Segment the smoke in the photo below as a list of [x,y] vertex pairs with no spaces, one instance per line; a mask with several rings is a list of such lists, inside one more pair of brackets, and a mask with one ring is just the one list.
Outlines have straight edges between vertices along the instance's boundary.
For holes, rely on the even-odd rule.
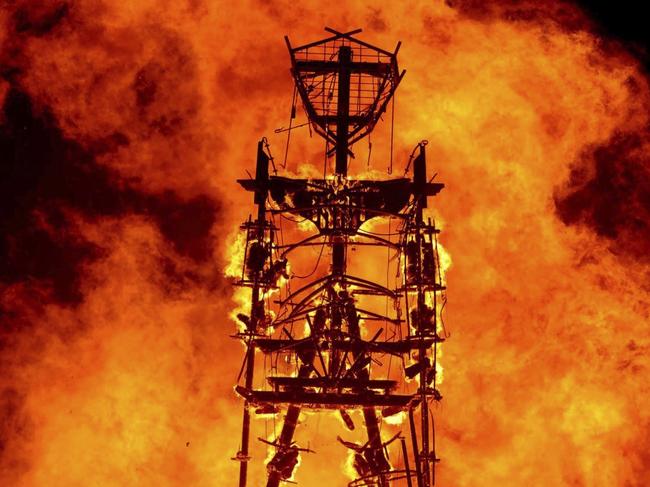
[[556,205],[558,213],[563,222],[569,225],[582,225],[593,230],[600,237],[611,242],[610,248],[611,252],[629,260],[647,263],[650,255],[650,176],[648,154],[648,130],[643,131],[616,133],[606,143],[586,148],[572,168],[569,180],[565,187],[556,194]]
[[[283,33],[297,44],[320,38],[324,24],[340,29],[364,27],[363,38],[389,49],[401,39],[400,64],[408,70],[396,101],[395,162],[399,176],[414,144],[427,137],[430,165],[447,187],[434,203],[453,265],[448,277],[450,340],[444,345],[444,399],[437,413],[439,485],[602,485],[641,486],[650,483],[648,392],[648,103],[650,92],[643,67],[620,42],[604,35],[575,5],[565,2],[427,2],[387,5],[268,2],[56,2],[43,0],[5,3],[0,10],[0,229],[0,368],[0,480],[3,485],[230,485],[238,466],[229,460],[238,447],[240,405],[232,390],[243,352],[228,336],[236,327],[228,321],[232,290],[221,274],[227,260],[225,239],[247,215],[251,200],[234,182],[252,168],[256,141],[266,133],[278,160],[287,134],[273,136],[273,128],[287,125],[291,89]],[[344,452],[312,415],[298,428],[298,437],[319,453],[304,458],[296,479],[311,486],[325,462],[334,466],[330,482],[343,485]],[[293,133],[288,168],[298,171],[305,162],[322,165],[322,144],[302,128]],[[387,122],[373,133],[372,168],[384,171],[389,157]],[[257,445],[251,465],[253,486],[262,482],[264,447]],[[365,147],[358,143],[352,171],[366,170]],[[270,435],[262,421],[254,421],[260,437]]]

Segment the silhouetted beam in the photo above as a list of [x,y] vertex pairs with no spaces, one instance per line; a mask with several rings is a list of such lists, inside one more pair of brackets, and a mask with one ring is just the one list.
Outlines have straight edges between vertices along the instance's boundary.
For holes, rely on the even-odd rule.
[[[317,73],[322,74],[338,72],[339,66],[339,61],[304,61],[296,60],[295,64],[297,72]],[[390,63],[362,62],[352,62],[349,64],[351,73],[361,73],[376,76],[383,76],[391,71],[392,67]]]
[[[277,440],[277,444],[280,449],[285,448],[289,448],[293,442],[293,438],[300,414],[300,405],[294,405],[289,406],[289,407],[285,416],[281,432]],[[279,487],[282,477],[280,472],[270,470],[267,463],[268,475],[266,487]],[[300,378],[307,378],[311,373],[312,367],[309,365],[302,365],[297,373]]]
[[[322,115],[316,115],[313,119],[313,121],[322,125],[327,124],[325,123],[332,124],[336,124],[336,117],[332,116]],[[354,125],[367,122],[370,116],[366,115],[353,115],[349,116],[349,120],[348,120],[350,124]]]
[[252,345],[265,353],[277,352],[284,350],[290,351],[299,350],[306,350],[314,347],[314,341],[312,337],[298,340],[282,339],[253,339]]
[[240,386],[236,386],[236,392],[253,404],[259,405],[264,404],[293,404],[312,409],[327,408],[335,409],[339,407],[376,407],[393,406],[405,408],[419,399],[411,395],[372,394],[334,393],[317,393],[297,391],[283,391],[279,392],[271,391],[248,390]]
[[[338,62],[334,64],[338,76],[337,105],[336,152],[336,173],[343,176],[347,176],[348,142],[349,116],[350,88],[352,57],[352,52],[350,46],[343,45],[339,47]],[[336,244],[333,248],[334,257],[336,256],[338,249]],[[334,263],[334,272],[337,273],[336,263]]]
[[[333,346],[339,350],[344,351],[364,351],[382,353],[401,354],[419,348],[420,344],[420,340],[403,340],[392,342],[377,341],[369,342],[352,340],[348,341],[341,340],[333,342]],[[253,340],[253,345],[265,353],[277,352],[283,350],[290,350],[310,348],[314,346],[311,339],[296,340],[259,338]],[[444,339],[432,337],[428,337],[422,340],[428,348],[435,342],[440,342]]]
[[[270,159],[264,151],[264,144],[263,139],[258,142],[257,154],[256,181],[258,188],[255,194],[254,201],[258,208],[256,227],[258,240],[263,240],[266,224],[266,213],[267,185],[269,175],[268,170]],[[249,453],[250,419],[250,408],[247,400],[243,410],[241,448],[237,456],[243,460],[240,464],[239,487],[247,487],[247,460]],[[258,324],[254,311],[262,298],[259,273],[255,276],[251,292],[251,306],[250,310],[251,320],[248,329],[252,334],[256,329]],[[249,344],[247,345],[246,374],[245,383],[247,388],[251,388],[253,383],[254,375],[255,349]]]
[[[433,196],[439,193],[444,187],[444,183],[426,183],[422,186],[417,186],[411,182],[405,182],[401,179],[375,182],[364,180],[349,180],[349,186],[355,189],[347,191],[351,193],[362,193],[376,190],[381,192],[382,190],[392,194],[396,191],[406,192],[404,194],[416,194],[420,195]],[[326,184],[320,180],[314,180],[309,184],[310,190],[305,180],[275,177],[270,177],[269,183],[259,183],[254,179],[238,179],[237,183],[241,185],[246,191],[257,191],[261,188],[276,189],[282,189],[288,192],[303,191],[307,191],[316,195],[328,193],[327,189],[318,187]]]
[[[355,341],[339,341],[333,342],[333,347],[345,351],[361,351],[396,354],[403,354],[420,347],[420,342],[413,340],[401,340],[399,341],[389,342],[377,341],[373,342]],[[435,341],[432,337],[431,339],[425,339],[424,342],[430,347]]]
[[387,380],[379,379],[365,380],[353,378],[343,378],[339,379],[326,377],[316,378],[280,377],[268,377],[267,379],[270,384],[277,386],[288,387],[302,387],[349,388],[380,389],[394,389],[398,383],[394,380]]

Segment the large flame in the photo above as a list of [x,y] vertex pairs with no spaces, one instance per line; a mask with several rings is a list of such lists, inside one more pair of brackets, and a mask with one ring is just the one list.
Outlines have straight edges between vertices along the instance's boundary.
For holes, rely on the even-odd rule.
[[[11,169],[2,175],[1,380],[0,484],[10,486],[232,486],[239,465],[229,459],[238,449],[241,402],[231,389],[241,366],[242,347],[227,337],[234,332],[232,290],[222,273],[228,262],[227,239],[253,208],[249,196],[234,181],[254,168],[255,142],[267,134],[277,164],[282,164],[286,133],[274,134],[273,128],[287,126],[292,88],[282,34],[304,43],[320,37],[324,24],[340,29],[363,27],[366,40],[386,47],[401,39],[400,64],[408,70],[396,99],[394,173],[401,175],[413,144],[426,137],[430,164],[447,187],[434,202],[436,218],[445,222],[442,243],[454,260],[448,275],[448,324],[453,338],[444,346],[444,400],[436,411],[439,486],[650,486],[649,331],[649,89],[646,74],[624,47],[597,36],[589,19],[565,2],[395,2],[372,6],[359,2],[193,2],[80,0],[76,2],[28,0],[6,3],[0,11],[0,96],[3,106],[0,148]],[[304,455],[295,479],[305,486],[319,485],[326,464],[328,485],[345,485],[346,452],[334,439],[342,427],[335,415],[303,415],[296,439],[318,453]],[[303,127],[292,132],[287,169],[298,174],[305,162],[322,168],[322,145]],[[383,122],[373,134],[370,170],[385,171],[389,160],[390,123]],[[250,486],[263,484],[265,445],[254,445]],[[357,143],[351,172],[368,172],[368,147]],[[273,420],[255,420],[260,437],[272,436]],[[311,269],[307,262],[291,264],[297,274]]]

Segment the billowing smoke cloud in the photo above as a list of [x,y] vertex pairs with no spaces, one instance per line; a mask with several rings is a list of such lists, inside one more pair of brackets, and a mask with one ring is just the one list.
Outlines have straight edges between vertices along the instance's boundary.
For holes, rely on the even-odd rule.
[[649,134],[646,130],[637,132],[616,133],[605,143],[586,149],[573,166],[568,184],[557,194],[556,203],[559,216],[566,224],[582,224],[591,229],[604,239],[612,241],[610,250],[617,255],[628,256],[634,261],[647,262],[650,254],[650,164],[648,148]]
[[2,254],[6,263],[1,272],[4,283],[21,282],[28,278],[49,283],[55,299],[62,302],[78,302],[82,297],[78,290],[80,266],[101,256],[101,247],[79,237],[74,228],[70,229],[70,215],[96,220],[105,217],[117,217],[133,214],[146,214],[178,253],[204,265],[212,256],[213,240],[210,233],[219,209],[216,201],[206,196],[197,196],[185,200],[171,190],[159,193],[142,193],[125,184],[120,184],[108,168],[98,163],[96,158],[101,156],[102,150],[89,151],[74,141],[64,137],[49,113],[34,116],[29,98],[22,92],[11,90],[5,98],[3,129],[1,143],[6,156],[2,184],[2,217],[4,232]]
[[[400,64],[409,71],[396,96],[395,171],[399,174],[414,143],[426,137],[431,164],[447,187],[434,206],[444,225],[443,242],[454,262],[448,276],[450,340],[444,345],[444,401],[436,412],[439,437],[439,484],[445,486],[496,485],[639,486],[650,484],[650,447],[648,296],[648,85],[644,69],[622,44],[606,36],[572,4],[564,2],[427,2],[384,5],[277,2],[41,1],[7,3],[0,11],[0,158],[0,313],[0,387],[0,484],[25,486],[118,485],[231,485],[238,466],[229,459],[237,451],[240,404],[231,389],[241,363],[241,348],[228,338],[235,326],[227,320],[231,291],[221,272],[227,257],[225,239],[247,215],[250,199],[233,181],[252,169],[256,140],[268,134],[276,158],[284,149],[285,134],[273,136],[273,129],[287,124],[291,91],[283,34],[300,44],[320,37],[324,24],[340,29],[365,27],[364,38],[390,49],[401,38]],[[297,433],[319,453],[303,459],[296,479],[312,486],[324,463],[332,464],[331,483],[343,486],[347,477],[337,469],[346,455],[310,415]],[[322,145],[304,129],[294,132],[288,165],[294,171],[303,163],[322,164]],[[387,123],[373,135],[372,167],[384,171],[388,158]],[[264,445],[257,445],[251,486],[263,478]],[[362,154],[352,162],[353,172],[366,169]],[[263,437],[274,427],[256,420]]]

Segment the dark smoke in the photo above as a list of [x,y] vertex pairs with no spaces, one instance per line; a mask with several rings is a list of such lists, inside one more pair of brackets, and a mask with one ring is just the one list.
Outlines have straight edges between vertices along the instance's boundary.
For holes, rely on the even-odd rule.
[[[71,226],[70,215],[78,215],[91,220],[132,214],[145,215],[155,222],[170,245],[178,254],[198,263],[206,263],[211,258],[213,245],[210,233],[219,209],[218,203],[204,194],[185,200],[170,190],[152,195],[138,191],[121,181],[107,168],[96,163],[95,156],[129,143],[123,135],[115,134],[93,145],[93,149],[85,149],[74,141],[63,136],[54,119],[46,112],[35,114],[28,96],[13,88],[7,95],[3,109],[3,122],[0,128],[0,153],[4,156],[0,170],[0,260],[4,263],[0,268],[0,281],[4,286],[23,281],[45,283],[51,288],[53,298],[60,302],[74,304],[82,298],[79,288],[80,267],[102,256],[101,247],[80,237]],[[170,279],[187,279],[187,275],[179,276],[170,264],[164,268],[170,271]]]
[[35,2],[32,5],[26,4],[18,6],[14,12],[13,17],[13,23],[16,34],[27,34],[37,36],[41,36],[46,34],[53,30],[69,13],[69,4],[65,2],[43,3]]
[[614,2],[603,0],[583,0],[571,1],[559,0],[547,3],[530,0],[503,0],[495,1],[473,0],[445,0],[446,4],[468,18],[483,22],[499,19],[515,22],[533,22],[540,23],[551,22],[569,32],[585,30],[595,33],[602,41],[601,47],[606,50],[623,46],[626,51],[631,53],[645,65],[646,71],[650,68],[650,35],[644,3],[631,0],[625,0]]
[[[650,140],[650,133],[647,129],[639,132],[622,129],[605,143],[585,149],[579,159],[573,162],[570,178],[554,196],[558,216],[566,225],[580,225],[591,230],[610,243],[610,250],[617,255],[650,263],[650,161],[646,155]],[[484,22],[499,18],[517,22],[549,20],[569,31],[585,30],[596,33],[601,39],[600,47],[605,52],[620,53],[622,47],[648,68],[650,64],[648,53],[650,37],[646,19],[638,3],[629,1],[619,2],[590,1],[568,2],[560,1],[549,4],[519,0],[508,0],[500,2],[488,2],[473,0],[446,0],[447,4],[465,16]],[[630,80],[630,88],[638,82]],[[577,10],[577,5],[587,16]],[[552,8],[552,16],[547,12]]]
[[650,131],[639,133],[622,132],[614,135],[606,143],[586,149],[580,158],[574,163],[569,179],[564,188],[558,190],[555,195],[555,203],[558,216],[567,225],[582,225],[595,231],[598,235],[611,242],[610,250],[617,254],[650,263],[650,161],[647,150],[650,140]]
[[575,8],[575,3],[562,0],[550,3],[538,2],[527,0],[505,0],[488,2],[480,0],[445,0],[448,6],[455,9],[464,16],[482,22],[487,22],[497,19],[515,22],[552,22],[570,31],[580,30],[587,26],[587,19]]

